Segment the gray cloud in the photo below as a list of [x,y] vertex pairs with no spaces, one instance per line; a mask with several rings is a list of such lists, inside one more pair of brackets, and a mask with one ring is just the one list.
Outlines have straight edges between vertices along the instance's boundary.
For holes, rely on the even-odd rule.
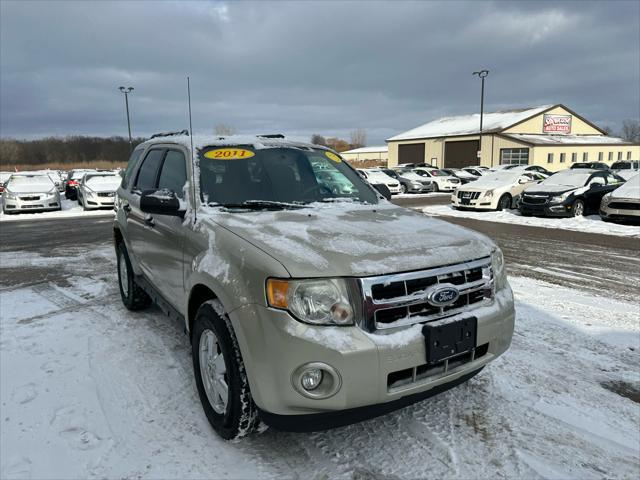
[[487,110],[547,103],[565,103],[597,123],[618,127],[623,119],[640,117],[640,7],[638,2],[445,2],[121,2],[2,1],[0,20],[0,135],[19,137],[74,134],[125,135],[123,96],[115,89],[122,84],[136,87],[131,99],[133,130],[136,135],[187,127],[185,77],[191,75],[194,104],[194,129],[200,133],[211,132],[215,123],[233,124],[240,132],[279,132],[307,136],[314,132],[344,136],[357,127],[367,129],[371,143],[379,143],[394,134],[440,116],[477,111],[480,84],[470,73],[480,67],[491,69],[486,92]]

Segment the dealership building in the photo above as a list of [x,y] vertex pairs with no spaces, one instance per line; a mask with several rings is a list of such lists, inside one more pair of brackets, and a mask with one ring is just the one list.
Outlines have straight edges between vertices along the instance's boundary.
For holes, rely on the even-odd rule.
[[341,152],[341,155],[345,160],[350,161],[361,162],[370,160],[382,163],[388,163],[388,148],[385,144],[384,146],[380,146],[364,147]]
[[388,166],[394,166],[400,164],[425,162],[443,168],[458,168],[471,165],[496,166],[502,164],[524,164],[539,165],[553,171],[569,168],[574,162],[599,161],[609,164],[619,160],[640,160],[640,143],[633,144],[616,137],[609,136],[593,123],[561,104],[483,114],[483,133],[480,137],[480,115],[476,114],[443,118],[425,124],[388,139]]

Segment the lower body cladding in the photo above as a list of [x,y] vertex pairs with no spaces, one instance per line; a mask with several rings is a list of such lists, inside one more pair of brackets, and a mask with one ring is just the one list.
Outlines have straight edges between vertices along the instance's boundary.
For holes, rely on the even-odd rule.
[[[381,333],[368,333],[358,327],[332,327],[307,325],[297,321],[285,312],[256,305],[243,306],[231,312],[230,317],[240,345],[254,401],[260,410],[262,421],[278,429],[292,431],[323,430],[357,422],[392,411],[441,392],[467,380],[508,349],[513,333],[515,315],[512,291],[507,287],[497,293],[492,304],[441,320],[454,321],[472,318],[477,319],[475,348],[447,360],[428,364],[426,340],[422,332],[423,325],[418,324]],[[301,379],[308,370],[322,370],[321,379],[315,388],[306,390]]]
[[22,199],[13,200],[5,199],[4,202],[3,209],[5,213],[15,213],[31,211],[33,212],[38,211],[52,211],[61,209],[61,205],[59,199],[55,197],[42,196],[35,200],[20,200]]

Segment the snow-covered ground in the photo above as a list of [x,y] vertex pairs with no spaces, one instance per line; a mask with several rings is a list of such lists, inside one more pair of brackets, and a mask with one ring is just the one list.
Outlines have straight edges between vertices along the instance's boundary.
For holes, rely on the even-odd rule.
[[418,194],[412,193],[399,194],[393,195],[392,199],[401,198],[419,198],[442,197],[447,197],[451,196],[451,192],[431,192],[427,193]]
[[58,211],[38,212],[30,212],[5,215],[1,208],[2,204],[0,200],[0,222],[28,220],[66,218],[88,216],[114,216],[113,210],[97,209],[84,211],[82,207],[74,200],[66,200],[62,193],[61,197],[62,209]]
[[[138,313],[125,311],[118,296],[113,248],[106,243],[96,249],[68,248],[53,250],[44,255],[21,252],[0,252],[0,268],[35,272],[0,287],[0,478],[9,478],[553,478],[636,478],[640,470],[640,408],[637,402],[640,388],[640,343],[639,306],[523,278],[511,278],[517,301],[517,325],[511,349],[468,383],[429,400],[377,419],[331,431],[306,434],[283,433],[272,430],[231,444],[218,438],[209,426],[201,408],[193,380],[189,343],[180,326],[153,309]],[[37,273],[52,270],[57,274],[47,283]]]
[[562,229],[584,232],[621,236],[640,237],[640,226],[628,224],[618,224],[610,222],[605,222],[597,215],[592,215],[581,217],[561,218],[529,217],[521,216],[518,210],[512,209],[501,211],[479,211],[455,210],[449,205],[436,205],[423,208],[423,213],[434,216],[447,216],[469,218],[480,220],[503,223],[508,223],[540,227]]

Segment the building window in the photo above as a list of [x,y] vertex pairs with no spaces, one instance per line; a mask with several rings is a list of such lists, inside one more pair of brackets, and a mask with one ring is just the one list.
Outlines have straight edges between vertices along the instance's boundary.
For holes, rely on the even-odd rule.
[[622,151],[619,151],[618,154],[617,159],[618,161],[622,160]]
[[529,161],[529,148],[516,148],[514,149],[500,149],[500,163],[503,164],[528,165]]
[[603,152],[599,152],[598,155],[598,161],[601,161],[599,162],[603,161]]
[[566,154],[565,153],[561,153],[560,156],[560,163],[565,163],[566,158]]
[[577,153],[575,152],[574,151],[571,155],[571,162],[574,163],[577,161]]
[[584,152],[582,158],[583,162],[588,162],[588,152]]
[[613,161],[613,152],[610,151],[608,154],[608,161]]
[[632,156],[632,152],[630,151],[628,151],[627,154],[626,158],[627,160],[631,160]]
[[547,158],[547,163],[553,163],[554,155],[553,153],[548,153]]

